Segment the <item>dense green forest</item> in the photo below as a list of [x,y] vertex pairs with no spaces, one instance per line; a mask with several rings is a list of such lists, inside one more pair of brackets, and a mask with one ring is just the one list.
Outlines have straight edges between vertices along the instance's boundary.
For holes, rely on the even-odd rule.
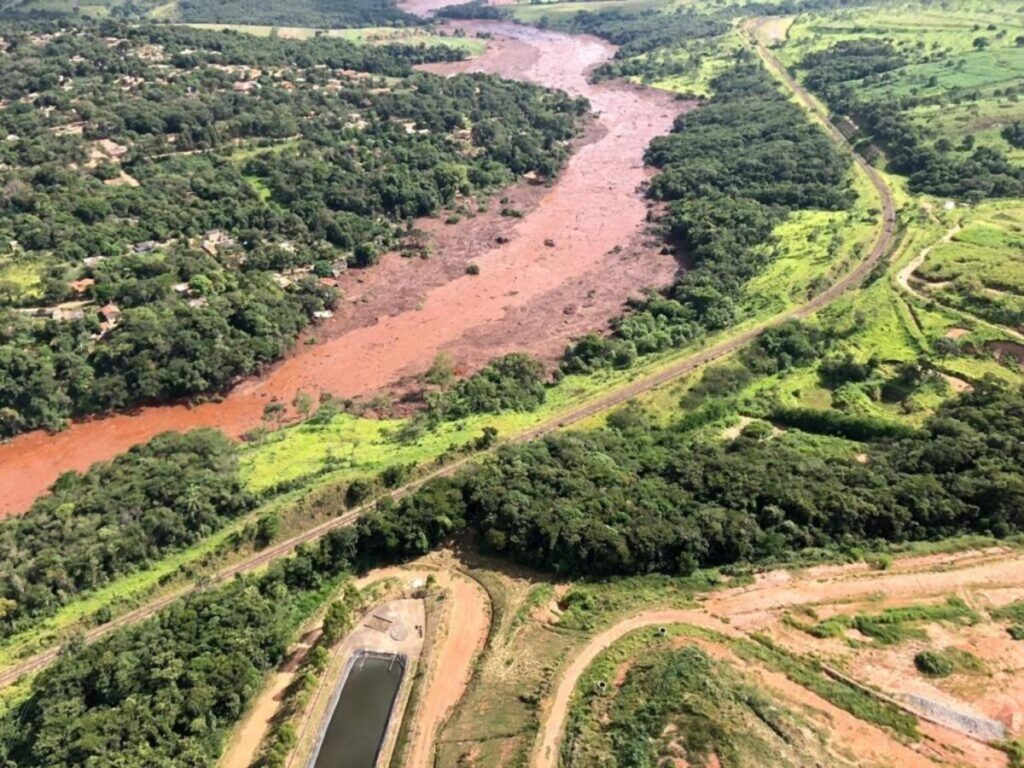
[[56,482],[50,494],[40,497],[25,515],[0,521],[0,635],[16,632],[29,621],[50,614],[85,591],[100,587],[115,577],[143,567],[164,554],[203,539],[252,507],[250,498],[241,484],[235,446],[219,432],[201,429],[187,434],[167,433],[134,448],[109,463],[97,464],[84,474],[66,473]]
[[290,0],[286,3],[273,3],[256,0],[179,0],[171,10],[163,0],[106,0],[93,4],[80,3],[75,0],[52,0],[46,3],[35,0],[6,0],[0,3],[0,19],[32,20],[53,19],[93,15],[135,20],[156,16],[161,19],[178,21],[330,28],[393,25],[412,25],[420,23],[417,17],[404,13],[390,0]]
[[670,203],[661,223],[692,265],[665,295],[653,295],[615,322],[611,337],[587,336],[567,349],[562,368],[568,372],[584,372],[606,365],[626,367],[638,356],[689,342],[708,332],[728,327],[738,321],[736,303],[746,282],[770,262],[772,231],[794,209],[846,209],[853,201],[847,174],[849,160],[837,151],[819,127],[809,122],[806,112],[786,98],[760,64],[745,58],[711,81],[715,96],[699,108],[678,117],[672,135],[654,139],[647,153],[647,161],[661,170],[651,183],[651,196]]
[[404,557],[424,553],[453,531],[471,529],[485,548],[531,566],[566,575],[608,575],[652,572],[688,573],[696,567],[785,558],[808,548],[844,548],[886,541],[936,540],[965,533],[1004,535],[1024,530],[1024,486],[1018,468],[1024,456],[1024,401],[1020,392],[987,387],[944,404],[921,430],[901,437],[865,438],[866,461],[818,455],[751,429],[730,442],[699,436],[686,421],[663,427],[629,408],[610,417],[607,429],[560,434],[533,443],[504,449],[474,472],[434,482],[416,495],[359,522],[365,549]]
[[332,310],[337,295],[329,283],[340,268],[372,266],[382,251],[401,245],[409,218],[437,213],[463,195],[486,193],[529,171],[548,177],[559,169],[586,103],[561,94],[483,74],[444,78],[411,72],[413,63],[462,56],[452,48],[398,45],[358,46],[341,40],[283,41],[162,26],[131,26],[109,22],[93,27],[43,26],[5,28],[7,54],[0,59],[0,97],[11,104],[0,112],[0,157],[6,194],[0,202],[0,241],[14,244],[7,257],[37,279],[0,282],[0,320],[0,436],[40,427],[57,430],[72,416],[216,392],[280,357],[314,316]]
[[572,29],[605,38],[619,46],[614,57],[618,60],[625,59],[660,48],[677,44],[682,40],[691,40],[721,35],[730,29],[729,20],[723,16],[698,13],[690,7],[668,14],[652,11],[636,15],[626,15],[614,10],[579,13],[572,18]]
[[287,577],[284,569],[276,566],[267,577],[239,579],[227,586],[180,601],[151,620],[90,645],[69,647],[53,667],[38,676],[29,699],[0,722],[0,760],[4,766],[44,767],[100,765],[112,768],[137,768],[141,766],[186,766],[202,768],[215,766],[227,731],[238,721],[252,697],[263,685],[265,673],[281,661],[291,636],[317,599],[301,580]]
[[820,93],[836,114],[849,116],[867,136],[863,143],[877,142],[885,152],[889,168],[908,177],[911,191],[975,201],[990,197],[1024,197],[1024,166],[1012,163],[1003,152],[992,146],[974,146],[973,136],[957,148],[948,139],[929,137],[925,129],[910,122],[906,112],[917,106],[940,103],[945,99],[960,99],[961,95],[920,93],[864,95],[864,83],[884,82],[888,74],[914,63],[890,43],[869,38],[839,41],[825,50],[809,53],[797,66],[809,87]]
[[34,679],[28,699],[0,718],[0,764],[8,768],[100,765],[112,768],[137,768],[141,766],[185,766],[203,768],[216,765],[226,733],[238,720],[272,668],[280,662],[295,631],[344,577],[358,550],[353,529],[333,531],[315,547],[304,547],[292,558],[274,563],[264,575],[240,578],[227,585],[188,596],[146,622],[114,633],[92,645],[72,644],[51,667]]
[[290,0],[286,3],[270,3],[257,0],[181,0],[178,4],[178,14],[183,21],[331,28],[391,25],[395,24],[410,25],[420,23],[416,17],[400,11],[392,0]]

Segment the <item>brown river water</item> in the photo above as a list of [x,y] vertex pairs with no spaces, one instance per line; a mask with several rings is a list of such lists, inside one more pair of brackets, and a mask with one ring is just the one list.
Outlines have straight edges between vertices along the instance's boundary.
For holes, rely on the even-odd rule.
[[[0,514],[22,513],[63,471],[84,470],[96,461],[107,460],[163,431],[215,426],[236,438],[260,424],[264,406],[274,400],[289,403],[298,390],[362,398],[382,391],[401,392],[402,382],[424,371],[439,352],[450,353],[462,374],[478,369],[489,360],[511,351],[527,351],[551,361],[574,336],[604,328],[626,299],[646,288],[670,284],[679,267],[646,232],[648,205],[639,189],[650,175],[641,158],[651,138],[670,130],[674,117],[689,106],[662,92],[616,83],[589,84],[587,72],[613,55],[614,47],[595,38],[544,31],[503,22],[458,22],[456,27],[494,35],[487,52],[474,60],[426,68],[440,75],[482,70],[587,96],[596,115],[557,181],[551,186],[520,184],[509,190],[510,204],[526,212],[522,220],[499,216],[495,200],[489,212],[447,227],[436,220],[420,223],[436,236],[435,253],[427,261],[388,254],[377,267],[345,275],[340,284],[345,298],[335,317],[312,330],[287,358],[260,376],[242,382],[220,401],[191,405],[162,405],[75,423],[62,433],[30,432],[0,446]],[[414,0],[405,7],[421,13],[443,4],[435,0]],[[470,261],[480,266],[480,275],[465,274]],[[504,245],[495,243],[499,234],[509,239]]]

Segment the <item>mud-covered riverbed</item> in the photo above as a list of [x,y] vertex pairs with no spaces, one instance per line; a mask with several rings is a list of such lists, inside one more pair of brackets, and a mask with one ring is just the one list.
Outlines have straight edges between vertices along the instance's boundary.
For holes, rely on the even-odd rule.
[[[511,203],[525,212],[523,219],[505,219],[493,210],[450,227],[433,220],[426,225],[436,236],[435,253],[428,261],[389,255],[375,268],[344,277],[345,303],[334,318],[311,332],[312,344],[300,342],[290,356],[262,376],[242,383],[218,403],[153,407],[79,423],[59,434],[29,433],[0,446],[0,514],[20,513],[65,470],[83,470],[96,461],[108,459],[163,431],[215,426],[236,438],[260,424],[264,406],[275,399],[289,403],[298,390],[349,397],[370,396],[426,369],[440,351],[450,352],[462,372],[470,372],[508,351],[526,351],[552,360],[572,337],[603,328],[631,294],[670,283],[679,265],[644,234],[648,206],[639,189],[650,173],[643,165],[643,152],[652,137],[668,132],[675,116],[687,106],[662,92],[615,83],[589,84],[588,71],[614,55],[614,47],[596,38],[544,31],[503,22],[457,23],[470,33],[487,32],[494,37],[485,55],[470,61],[427,68],[442,75],[483,70],[587,96],[597,116],[557,181],[549,187],[521,185],[510,191]],[[437,0],[413,0],[410,10],[428,10]],[[465,268],[470,261],[480,266],[480,275],[466,275]],[[510,241],[498,246],[499,233]]]

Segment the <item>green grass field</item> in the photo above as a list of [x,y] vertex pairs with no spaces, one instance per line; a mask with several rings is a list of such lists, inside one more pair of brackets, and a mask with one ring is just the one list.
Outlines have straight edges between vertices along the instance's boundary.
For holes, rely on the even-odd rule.
[[926,258],[915,271],[917,289],[939,304],[997,329],[1009,329],[1008,335],[1024,327],[1024,208],[1018,200],[982,204],[974,208],[948,212],[947,217],[962,226],[947,242],[938,242],[929,251]]
[[1010,203],[985,205],[964,214],[963,229],[953,237],[951,242],[938,244],[916,272],[929,281],[953,281],[973,278],[989,289],[1009,292],[1024,296],[1024,205],[1016,201]]
[[849,83],[866,96],[880,100],[910,96],[919,97],[941,96],[942,103],[911,106],[905,115],[934,138],[945,138],[957,144],[967,136],[973,136],[977,144],[998,148],[1017,161],[1024,161],[1024,150],[1011,146],[1000,134],[1005,125],[1024,119],[1024,104],[1016,90],[1024,77],[1024,46],[1016,42],[1024,33],[1024,21],[1017,3],[1007,0],[988,2],[968,0],[941,10],[923,2],[906,2],[881,8],[872,6],[839,11],[802,14],[796,18],[776,52],[787,66],[794,66],[810,52],[822,50],[844,40],[871,39],[892,44],[907,61],[906,65],[888,73]]
[[657,628],[639,630],[627,635],[601,654],[588,669],[576,689],[562,763],[571,766],[623,764],[627,754],[636,758],[640,749],[669,765],[672,758],[686,760],[686,765],[721,764],[749,768],[757,766],[842,765],[828,750],[828,736],[822,728],[766,690],[757,677],[739,670],[734,659],[713,657],[698,644],[698,634],[681,625],[669,626],[663,636]]
[[0,256],[0,291],[9,294],[12,298],[21,299],[36,295],[41,282],[41,265],[19,261],[9,256]]

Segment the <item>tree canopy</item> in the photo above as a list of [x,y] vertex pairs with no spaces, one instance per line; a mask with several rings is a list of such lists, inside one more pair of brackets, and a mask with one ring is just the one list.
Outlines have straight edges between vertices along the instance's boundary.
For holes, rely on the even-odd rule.
[[201,540],[250,509],[252,500],[241,483],[235,446],[221,433],[211,430],[198,430],[186,434],[165,433],[109,462],[98,464],[83,474],[72,472],[62,475],[48,494],[39,498],[25,515],[0,520],[0,602],[9,605],[0,618],[0,634],[13,633],[39,617],[50,615],[59,607],[119,576],[140,568],[167,553]]
[[428,484],[421,492],[360,521],[361,540],[369,550],[406,557],[422,554],[456,531],[470,529],[486,549],[537,568],[575,577],[658,572],[687,574],[696,567],[789,558],[806,548],[837,548],[919,540],[936,540],[966,533],[1005,535],[1024,530],[1024,486],[1017,468],[1024,457],[1024,396],[1018,391],[985,387],[943,405],[921,430],[857,435],[865,443],[866,461],[817,455],[779,440],[763,440],[752,432],[726,442],[691,432],[685,421],[663,426],[641,417],[611,419],[609,428],[551,435],[543,440],[504,449],[477,470]]

